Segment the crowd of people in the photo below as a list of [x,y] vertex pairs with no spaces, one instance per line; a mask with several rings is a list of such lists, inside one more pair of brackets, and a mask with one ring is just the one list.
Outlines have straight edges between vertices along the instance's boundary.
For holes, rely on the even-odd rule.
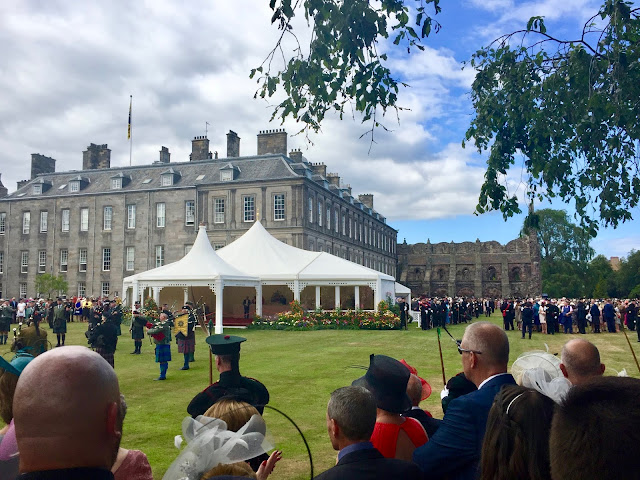
[[[509,341],[504,328],[484,320],[468,324],[458,346],[462,372],[450,379],[442,396],[443,419],[436,419],[418,405],[431,394],[431,387],[408,362],[379,354],[370,355],[367,373],[329,394],[326,417],[328,440],[337,453],[336,465],[316,477],[322,479],[524,479],[539,480],[640,478],[626,449],[640,440],[639,379],[603,376],[605,369],[596,346],[581,337],[568,341],[562,348],[560,370],[567,389],[561,399],[551,399],[540,385],[531,385],[508,373]],[[7,425],[0,432],[0,478],[39,479],[152,479],[151,469],[144,452],[120,448],[126,409],[111,356],[96,345],[93,336],[104,337],[99,329],[106,326],[117,337],[121,309],[116,301],[102,306],[100,322],[88,327],[88,337],[94,350],[72,345],[39,353],[25,344],[10,363],[0,357],[0,415]],[[195,396],[186,408],[189,416],[181,425],[187,444],[164,475],[166,479],[248,478],[267,479],[284,455],[270,444],[262,414],[270,398],[268,388],[258,380],[240,374],[240,347],[246,338],[229,335],[210,335],[207,339],[220,379]],[[164,346],[176,335],[188,370],[195,343],[189,337],[197,319],[192,304],[174,313],[162,310],[156,319],[134,305],[131,332],[136,354],[140,353],[140,334],[148,333],[154,340],[161,379],[165,377],[172,352]],[[526,301],[519,305],[495,301],[494,308],[519,309],[523,335],[535,327],[533,303]],[[462,313],[477,312],[467,301]],[[630,302],[625,305],[625,319],[629,325]],[[51,308],[64,310],[61,298]]]
[[397,299],[403,326],[415,320],[424,331],[435,327],[468,322],[481,316],[489,317],[498,309],[502,315],[505,330],[521,330],[523,339],[527,333],[530,339],[533,331],[547,334],[564,333],[584,333],[619,332],[622,324],[632,331],[636,331],[640,343],[640,329],[636,329],[640,307],[636,299],[550,299],[546,297],[524,299],[470,298],[432,298],[423,296],[412,299],[411,305],[403,299]]

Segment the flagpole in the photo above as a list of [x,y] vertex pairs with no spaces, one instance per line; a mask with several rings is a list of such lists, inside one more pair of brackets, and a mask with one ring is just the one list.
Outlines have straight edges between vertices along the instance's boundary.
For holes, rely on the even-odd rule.
[[129,118],[129,122],[128,135],[130,143],[130,160],[129,164],[131,167],[132,163],[132,142],[133,144],[132,135],[132,95],[130,95],[130,101]]

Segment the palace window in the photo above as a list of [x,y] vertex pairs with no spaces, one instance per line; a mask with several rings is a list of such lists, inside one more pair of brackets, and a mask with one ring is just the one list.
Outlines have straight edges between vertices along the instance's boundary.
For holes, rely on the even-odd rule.
[[68,209],[63,209],[61,212],[61,228],[62,232],[69,232],[70,228],[70,210]]
[[88,231],[89,227],[89,209],[87,208],[82,208],[80,211],[80,231]]
[[29,234],[30,232],[30,213],[28,210],[27,212],[23,212],[23,234]]
[[28,269],[29,255],[28,251],[22,251],[21,254],[21,273],[28,273]]
[[225,198],[214,198],[214,223],[219,224],[223,224],[225,221]]
[[129,247],[126,247],[126,263],[125,267],[127,271],[133,271],[135,267],[135,247],[131,246],[127,246]]
[[164,245],[157,245],[155,248],[155,260],[156,268],[164,265],[164,260],[165,254],[164,249]]
[[108,297],[110,294],[110,282],[102,282],[101,287],[101,295],[104,297]]
[[134,204],[131,204],[127,205],[127,228],[130,229],[135,229],[136,223],[136,205]]
[[7,213],[3,212],[1,213],[0,214],[0,235],[4,235],[6,231],[6,214]]
[[84,281],[80,281],[79,283],[78,281],[78,297],[85,297],[86,295],[86,284]]
[[60,252],[60,272],[67,272],[68,268],[68,250],[66,249],[61,249]]
[[185,206],[185,225],[187,226],[191,226],[195,225],[195,201],[186,201]]
[[251,222],[255,221],[255,196],[243,196],[243,222]]
[[274,220],[278,221],[279,220],[285,220],[285,194],[277,194],[273,196],[274,208]]
[[102,270],[105,271],[110,271],[111,263],[111,249],[107,247],[106,247],[102,249]]
[[112,230],[112,225],[113,207],[111,206],[105,206],[104,208],[103,219],[103,230],[108,231]]
[[157,203],[156,206],[156,226],[159,228],[164,228],[166,223],[166,208],[165,203]]
[[79,251],[79,272],[86,272],[87,270],[87,260],[88,256],[86,248],[81,248]]
[[48,211],[41,211],[40,214],[40,233],[46,233],[48,230]]

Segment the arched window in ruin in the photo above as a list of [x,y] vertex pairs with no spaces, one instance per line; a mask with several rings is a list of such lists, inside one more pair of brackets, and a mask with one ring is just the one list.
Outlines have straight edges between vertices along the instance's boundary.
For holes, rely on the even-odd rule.
[[495,267],[491,266],[487,269],[487,277],[489,281],[496,281],[497,279],[497,275]]
[[522,273],[520,267],[514,267],[511,271],[511,280],[514,282],[520,282],[522,279]]
[[437,270],[437,274],[438,280],[442,281],[445,280],[445,273],[444,269],[441,268]]

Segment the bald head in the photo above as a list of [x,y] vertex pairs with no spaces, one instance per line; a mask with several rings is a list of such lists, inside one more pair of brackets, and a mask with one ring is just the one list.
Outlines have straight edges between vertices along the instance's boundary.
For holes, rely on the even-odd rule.
[[589,379],[601,376],[605,370],[605,365],[601,363],[599,352],[596,346],[589,341],[580,338],[569,341],[563,346],[561,356],[561,363],[560,367],[564,375],[574,386],[584,382]]
[[69,346],[46,352],[33,360],[21,374],[14,397],[14,414],[17,441],[20,453],[20,472],[81,467],[98,467],[110,469],[117,453],[121,435],[122,419],[119,411],[120,395],[117,377],[113,369],[101,356],[85,347]]
[[509,356],[509,344],[507,335],[501,328],[491,322],[477,322],[467,326],[461,344],[462,348],[472,352],[463,352],[462,360],[465,376],[477,386],[491,376],[501,373],[506,373]]

